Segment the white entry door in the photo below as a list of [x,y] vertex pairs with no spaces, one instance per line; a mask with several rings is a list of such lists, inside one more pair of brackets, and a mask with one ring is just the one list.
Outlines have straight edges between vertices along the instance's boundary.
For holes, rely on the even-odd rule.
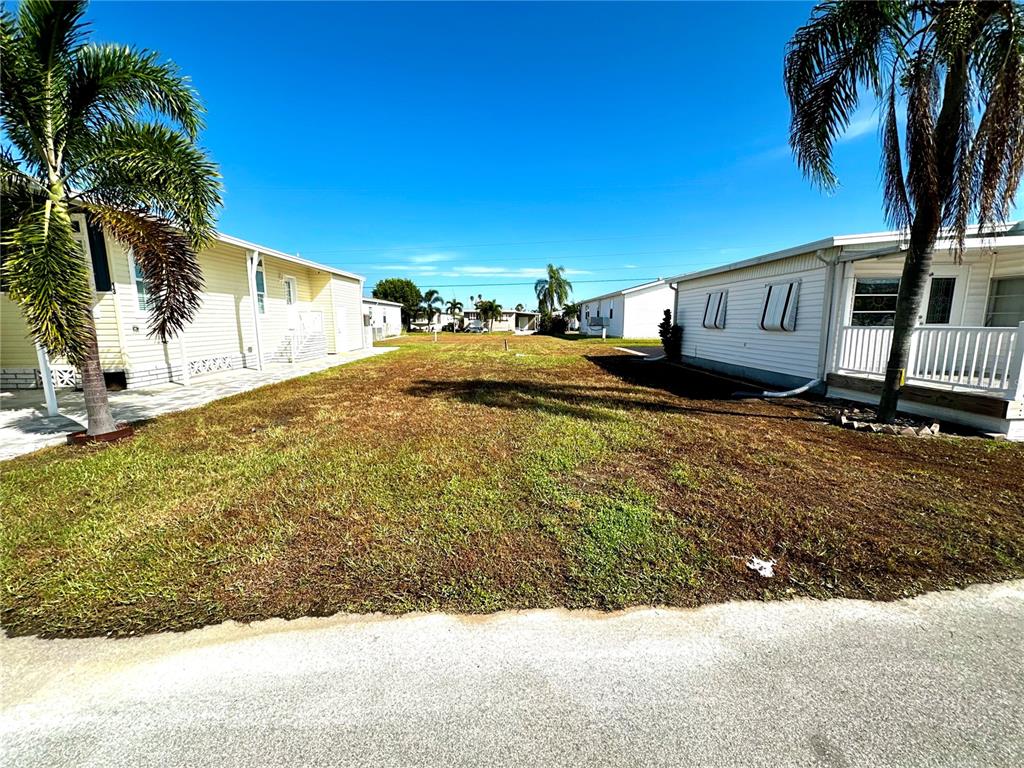
[[350,351],[350,346],[348,336],[348,328],[346,320],[346,313],[344,308],[336,308],[334,316],[335,340],[335,351],[339,352]]
[[297,290],[297,284],[294,277],[285,277],[283,281],[284,285],[284,295],[287,313],[288,327],[293,333],[298,331],[299,327],[299,320]]

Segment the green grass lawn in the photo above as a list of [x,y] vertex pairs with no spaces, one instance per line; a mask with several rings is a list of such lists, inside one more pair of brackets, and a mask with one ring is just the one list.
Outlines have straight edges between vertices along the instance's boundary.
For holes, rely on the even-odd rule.
[[[913,440],[843,431],[825,422],[826,404],[789,400],[775,403],[723,400],[706,379],[615,351],[619,341],[444,334],[437,344],[427,335],[403,338],[397,352],[254,391],[148,423],[128,442],[103,447],[50,449],[0,465],[2,620],[8,632],[52,635],[123,634],[194,627],[212,622],[355,611],[451,610],[476,612],[546,606],[613,608],[654,604],[689,606],[723,599],[848,596],[887,599],[931,589],[1024,576],[1024,446],[970,439]],[[749,554],[778,559],[777,578],[761,579],[742,565]]]

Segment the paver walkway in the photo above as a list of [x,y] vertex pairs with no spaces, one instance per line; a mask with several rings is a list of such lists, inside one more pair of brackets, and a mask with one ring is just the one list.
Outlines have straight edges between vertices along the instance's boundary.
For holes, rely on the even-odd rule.
[[[194,379],[190,385],[168,384],[109,393],[112,410],[116,421],[132,422],[199,406],[211,401],[274,383],[392,351],[396,347],[373,347],[292,364],[268,364],[263,371],[244,369],[218,372]],[[6,390],[0,393],[0,461],[31,452],[47,446],[64,442],[67,434],[84,428],[86,417],[83,392],[70,390],[58,390],[59,416],[47,417],[43,394],[41,390]]]

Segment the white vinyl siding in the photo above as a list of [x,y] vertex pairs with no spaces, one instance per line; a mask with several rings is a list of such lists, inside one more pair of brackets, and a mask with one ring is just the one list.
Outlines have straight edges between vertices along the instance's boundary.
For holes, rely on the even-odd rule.
[[[683,327],[682,350],[685,357],[805,378],[816,378],[819,374],[819,351],[822,328],[826,269],[813,252],[682,282],[678,284],[676,323]],[[760,329],[767,284],[778,282],[780,278],[790,282],[800,281],[799,318],[794,331],[786,333],[768,333]],[[709,329],[702,327],[708,293],[728,290],[728,317],[725,329]]]

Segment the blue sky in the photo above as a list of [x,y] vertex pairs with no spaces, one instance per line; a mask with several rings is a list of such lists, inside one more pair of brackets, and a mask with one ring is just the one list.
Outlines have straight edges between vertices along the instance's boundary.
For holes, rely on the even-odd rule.
[[788,111],[781,78],[783,46],[812,8],[806,3],[545,4],[131,3],[95,2],[89,13],[96,41],[123,42],[160,51],[191,76],[209,111],[203,142],[221,167],[226,191],[219,228],[233,235],[366,275],[368,290],[381,277],[404,276],[463,300],[480,292],[506,305],[535,304],[531,284],[549,261],[567,267],[576,299],[834,234],[882,229],[874,114],[863,109],[836,153],[842,189],[827,197],[802,179],[786,147]]

